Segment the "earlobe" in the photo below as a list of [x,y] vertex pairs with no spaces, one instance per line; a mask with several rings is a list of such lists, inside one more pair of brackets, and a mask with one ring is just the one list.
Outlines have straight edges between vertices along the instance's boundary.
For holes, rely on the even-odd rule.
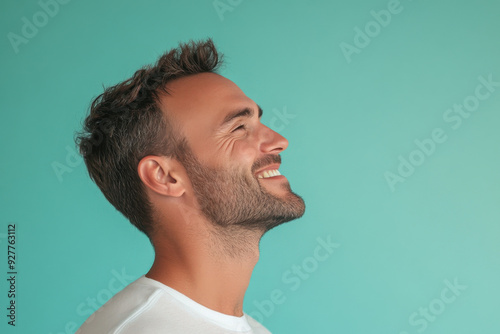
[[153,156],[146,156],[139,162],[137,170],[139,177],[145,185],[155,193],[166,196],[179,197],[186,191],[181,180],[181,175],[178,171],[178,166],[173,159],[167,157]]

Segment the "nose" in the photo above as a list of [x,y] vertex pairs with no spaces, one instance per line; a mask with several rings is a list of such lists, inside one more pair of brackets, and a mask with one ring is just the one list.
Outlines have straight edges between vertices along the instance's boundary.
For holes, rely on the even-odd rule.
[[285,150],[288,146],[288,140],[284,137],[278,133],[266,126],[262,124],[262,130],[261,135],[262,139],[260,147],[261,151],[265,153],[272,153],[277,154]]

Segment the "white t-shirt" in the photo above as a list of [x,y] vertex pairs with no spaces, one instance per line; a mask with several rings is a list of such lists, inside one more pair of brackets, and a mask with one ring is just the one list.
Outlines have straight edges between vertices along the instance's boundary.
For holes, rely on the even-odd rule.
[[241,317],[227,315],[208,308],[198,303],[177,291],[157,281],[143,275],[115,295],[84,322],[76,334],[208,334],[232,334],[236,333],[253,334],[271,334],[268,330],[246,313]]

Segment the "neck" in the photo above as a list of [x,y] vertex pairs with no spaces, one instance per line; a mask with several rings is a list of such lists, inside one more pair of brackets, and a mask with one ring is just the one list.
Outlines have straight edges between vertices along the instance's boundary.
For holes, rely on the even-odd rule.
[[216,227],[202,233],[198,231],[186,237],[155,242],[155,261],[146,276],[156,280],[176,290],[202,305],[218,312],[239,317],[243,315],[243,299],[248,286],[252,272],[259,258],[259,243],[263,233],[259,231],[247,230],[239,228],[222,228]]

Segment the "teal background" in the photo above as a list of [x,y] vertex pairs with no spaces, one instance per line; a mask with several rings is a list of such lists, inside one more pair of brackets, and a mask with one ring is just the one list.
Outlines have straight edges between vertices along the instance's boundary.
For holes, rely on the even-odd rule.
[[[245,298],[245,311],[261,319],[273,333],[343,333],[409,334],[420,333],[500,333],[500,242],[500,155],[500,86],[456,129],[442,118],[445,111],[474,93],[481,76],[500,82],[499,1],[400,0],[401,11],[348,61],[340,48],[342,42],[354,45],[355,29],[375,20],[370,12],[388,9],[388,0],[339,1],[222,0],[230,9],[219,16],[212,1],[70,1],[59,8],[27,43],[19,45],[17,54],[7,35],[11,32],[22,36],[23,16],[33,23],[33,16],[43,9],[37,1],[4,1],[0,5],[1,47],[1,172],[0,289],[1,333],[71,333],[121,286],[112,279],[124,271],[125,284],[145,273],[153,262],[153,251],[147,239],[107,202],[88,176],[82,160],[74,156],[73,136],[88,110],[90,100],[108,86],[122,81],[180,41],[212,37],[227,61],[221,73],[235,82],[264,109],[263,123],[272,125],[291,142],[283,157],[282,173],[286,175],[295,191],[304,197],[308,208],[303,218],[274,229],[262,239],[260,259]],[[434,128],[442,128],[447,138],[392,192],[384,173],[397,173],[400,155],[406,159],[418,148],[413,141],[430,138]],[[7,224],[17,225],[17,327],[6,325],[7,289]],[[340,246],[323,261],[313,260],[319,238],[329,238]],[[456,279],[463,287],[451,303],[442,303],[441,291]],[[306,266],[309,271],[299,275],[292,272],[293,265]],[[427,319],[419,313],[423,307],[434,310]],[[67,167],[59,179],[53,165]],[[270,301],[274,291],[282,296]],[[284,111],[291,116],[280,120]]]

